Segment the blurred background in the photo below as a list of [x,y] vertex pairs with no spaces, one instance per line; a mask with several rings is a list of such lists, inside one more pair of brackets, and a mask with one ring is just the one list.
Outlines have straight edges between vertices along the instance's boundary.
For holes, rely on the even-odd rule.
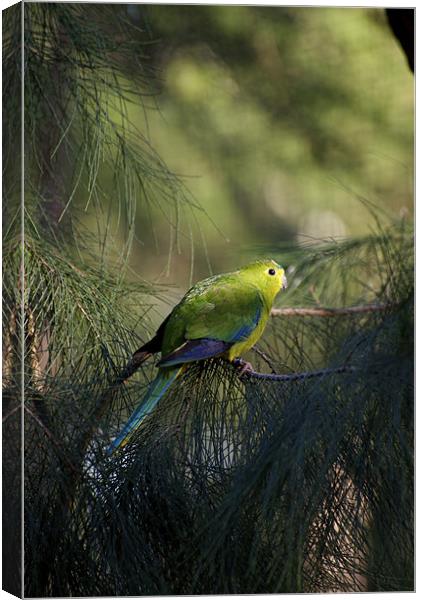
[[358,236],[368,233],[374,224],[359,200],[360,196],[396,217],[413,215],[413,77],[403,52],[389,27],[384,9],[191,6],[126,5],[127,18],[151,39],[144,47],[144,60],[154,74],[155,87],[150,97],[129,105],[128,116],[181,181],[210,218],[197,211],[182,235],[168,265],[169,244],[172,236],[168,213],[156,207],[136,212],[136,237],[131,260],[134,270],[147,279],[177,284],[184,291],[191,281],[209,275],[209,262],[214,273],[234,268],[259,254],[269,254],[274,245],[310,243],[314,240]]

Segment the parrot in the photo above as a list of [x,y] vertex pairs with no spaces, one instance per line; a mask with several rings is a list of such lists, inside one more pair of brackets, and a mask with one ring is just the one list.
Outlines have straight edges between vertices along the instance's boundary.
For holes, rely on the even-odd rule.
[[108,455],[126,445],[133,434],[139,427],[146,416],[151,413],[172,384],[191,363],[205,360],[212,357],[221,357],[238,366],[250,366],[239,357],[254,345],[262,335],[269,317],[272,306],[279,291],[288,286],[284,269],[273,259],[254,261],[233,272],[211,276],[194,284],[159,327],[154,337],[135,352],[132,357],[139,365],[153,354],[160,352],[162,356],[157,364],[159,369],[156,377],[150,385],[142,401],[134,411],[120,433],[113,441],[108,449]]

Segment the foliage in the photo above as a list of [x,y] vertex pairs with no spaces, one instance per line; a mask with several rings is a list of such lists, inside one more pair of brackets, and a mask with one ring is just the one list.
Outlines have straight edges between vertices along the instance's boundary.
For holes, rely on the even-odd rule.
[[[148,63],[144,50],[149,41],[127,17],[125,7],[66,4],[33,4],[24,6],[25,39],[25,196],[27,226],[36,229],[39,235],[66,239],[78,242],[84,229],[80,217],[86,213],[95,224],[96,256],[104,262],[110,259],[125,265],[135,236],[134,224],[138,207],[147,215],[153,206],[165,215],[169,225],[171,238],[176,239],[177,223],[184,210],[189,211],[194,203],[177,177],[168,169],[138,125],[129,118],[129,107],[134,102],[145,109],[156,88],[153,70]],[[19,47],[18,29],[12,30],[13,22],[9,29],[14,32],[6,40],[6,54],[9,59],[5,69],[13,81],[15,49]],[[120,229],[124,231],[124,242],[113,249],[112,239]],[[98,175],[105,172],[111,176],[105,183]],[[13,105],[7,109],[13,114]]]
[[[291,382],[241,380],[233,368],[216,359],[191,368],[169,393],[126,449],[109,458],[105,451],[112,435],[116,434],[144,392],[150,369],[109,390],[118,362],[109,360],[114,343],[96,335],[93,323],[84,323],[91,336],[75,336],[72,345],[76,366],[59,365],[56,373],[45,373],[41,387],[33,382],[27,387],[26,450],[26,560],[27,592],[30,596],[237,593],[304,591],[400,590],[412,588],[413,515],[412,462],[413,439],[411,234],[401,226],[365,243],[365,258],[377,253],[377,272],[384,285],[378,287],[378,299],[391,305],[388,311],[326,322],[273,318],[276,337],[290,349],[288,360],[299,357],[302,368],[312,368],[316,359],[302,351],[316,343],[319,365],[353,364],[353,372]],[[355,260],[353,245],[337,246],[337,253],[322,251],[312,262],[313,272],[328,271],[337,259],[349,261],[350,281],[354,272],[364,279],[373,269],[373,261]],[[275,346],[266,349],[276,370],[281,372],[286,354]],[[127,330],[115,320],[111,327],[119,344],[127,338]],[[98,290],[96,301],[110,303],[108,290]],[[76,331],[83,330],[83,313],[72,321]],[[290,302],[301,293],[299,286],[291,291]],[[305,260],[296,272],[303,274],[309,268]],[[113,306],[109,314],[122,314]]]

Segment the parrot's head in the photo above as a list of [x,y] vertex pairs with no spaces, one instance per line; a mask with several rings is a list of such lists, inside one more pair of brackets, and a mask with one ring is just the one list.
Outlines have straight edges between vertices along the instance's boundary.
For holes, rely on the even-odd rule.
[[287,281],[284,269],[277,263],[273,260],[269,259],[267,260],[259,260],[249,264],[241,269],[247,279],[249,280],[258,287],[269,306],[271,306],[276,296],[281,289],[285,289],[287,286]]

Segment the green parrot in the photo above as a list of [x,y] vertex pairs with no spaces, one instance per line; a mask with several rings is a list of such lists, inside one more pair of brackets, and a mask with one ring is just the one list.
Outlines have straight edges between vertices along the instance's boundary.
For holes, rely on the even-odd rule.
[[218,356],[223,357],[231,362],[238,361],[241,354],[252,348],[264,331],[274,300],[279,291],[287,285],[284,269],[272,260],[257,260],[233,272],[210,277],[197,283],[191,288],[163,322],[154,337],[134,353],[133,357],[138,365],[154,353],[161,352],[162,357],[158,364],[158,375],[150,385],[143,400],[133,413],[119,435],[115,439],[107,450],[109,454],[126,444],[135,430],[139,427],[146,415],[150,414],[173,382],[187,367],[189,363]]

